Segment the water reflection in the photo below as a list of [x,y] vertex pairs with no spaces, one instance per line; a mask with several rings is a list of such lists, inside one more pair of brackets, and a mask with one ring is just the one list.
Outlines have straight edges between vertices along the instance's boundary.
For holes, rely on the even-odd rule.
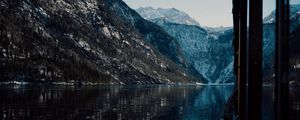
[[290,118],[288,119],[293,120],[299,120],[300,116],[300,87],[298,86],[293,86],[295,87],[291,87],[289,91],[290,93],[289,99],[290,103],[289,114],[290,112],[289,116]]
[[[263,120],[272,120],[276,119],[274,117],[275,101],[275,97],[274,88],[272,87],[264,87],[263,90],[263,95],[262,110]],[[289,112],[288,120],[299,120],[300,116],[300,87],[295,86],[291,86],[289,92],[290,96],[289,97],[289,109],[288,114]]]
[[145,85],[141,86],[110,86],[77,88],[71,87],[31,87],[0,87],[0,119],[23,119],[38,120],[59,119],[76,120],[74,119],[85,120],[93,119],[100,120],[119,120],[123,119],[138,120],[160,119],[164,120],[171,119],[169,120],[185,119],[189,120],[198,119],[216,119],[220,116],[226,101],[232,93],[233,86],[181,86],[159,85]]

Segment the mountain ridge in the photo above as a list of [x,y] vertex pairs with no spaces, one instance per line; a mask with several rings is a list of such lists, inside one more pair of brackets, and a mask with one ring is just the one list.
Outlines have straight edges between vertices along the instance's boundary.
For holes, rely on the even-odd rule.
[[[187,24],[180,24],[173,21],[167,20],[163,18],[158,18],[154,19],[147,19],[159,25],[164,28],[167,32],[178,39],[183,49],[189,49],[193,46],[184,45],[190,41],[218,41],[222,43],[227,40],[232,40],[233,38],[232,31],[232,27],[228,27],[217,29],[219,28],[212,28],[208,27],[202,28],[203,27],[197,28],[199,32],[195,33],[195,28]],[[264,18],[264,34],[263,32],[264,40],[263,38],[264,45],[263,49],[264,53],[263,66],[264,72],[266,75],[266,79],[270,79],[274,71],[273,72],[275,49],[275,19],[275,10],[270,15]],[[300,24],[300,4],[296,5],[291,5],[291,32],[295,31]],[[208,62],[206,65],[201,64],[206,61],[205,58],[210,58],[208,57],[203,58],[198,58],[200,63],[198,63],[199,65],[195,67],[199,72],[205,76],[205,78],[209,80],[217,79],[219,78],[213,77],[207,77],[213,74],[214,69],[212,70],[208,69],[209,67],[204,69],[198,69],[206,66],[214,67],[216,63],[209,64]],[[223,74],[224,77],[221,75],[220,79],[216,81],[222,82],[221,78],[226,81],[226,76],[233,76],[233,69],[229,66],[233,66],[233,59],[229,59],[225,66],[220,67],[219,65],[217,68],[228,72],[217,72],[216,74]],[[195,49],[193,50],[184,50],[187,58],[191,58],[195,56],[201,56],[201,53],[190,55],[199,51],[203,51],[200,49]],[[224,53],[228,57],[232,58],[234,54],[225,52],[229,51],[233,52],[232,43],[227,41],[227,49],[218,52]],[[218,47],[213,47],[220,43],[213,43],[213,44],[206,42],[201,42],[196,44],[198,45],[205,44],[213,46],[207,47],[217,52]],[[213,56],[211,53],[206,50],[206,54],[210,54],[210,57]],[[227,77],[230,79],[234,79],[234,77]],[[188,31],[184,33],[186,35],[183,35],[183,31]],[[204,36],[198,38],[194,36]],[[220,45],[221,49],[225,45]],[[189,62],[193,61],[196,62],[195,60],[189,60]],[[210,62],[217,58],[209,60]],[[219,60],[220,63],[224,60]],[[201,47],[205,49],[205,46]],[[212,74],[210,75],[206,73]],[[264,80],[269,81],[271,80]]]
[[158,18],[149,20],[159,25],[165,29],[168,33],[176,38],[180,44],[183,49],[185,57],[186,57],[189,63],[193,64],[197,71],[201,74],[207,79],[209,83],[223,83],[234,82],[233,67],[233,50],[231,41],[232,37],[232,29],[230,30],[215,32],[208,32],[206,29],[199,26],[174,23],[167,21],[168,20]]
[[[124,18],[119,17],[115,12],[111,10],[107,0],[91,0],[87,1],[77,0],[2,0],[0,3],[0,36],[3,41],[0,44],[0,67],[1,69],[0,82],[10,81],[14,81],[40,83],[68,83],[88,85],[91,84],[157,84],[190,83],[201,82],[200,80],[193,77],[187,71],[172,60],[166,57],[154,47],[134,28],[126,23]],[[116,0],[110,0],[111,2]]]
[[145,7],[141,7],[135,10],[144,18],[149,20],[150,19],[154,19],[161,18],[165,19],[170,22],[181,24],[193,25],[200,26],[200,24],[195,19],[191,17],[186,13],[179,10],[175,8],[159,8]]

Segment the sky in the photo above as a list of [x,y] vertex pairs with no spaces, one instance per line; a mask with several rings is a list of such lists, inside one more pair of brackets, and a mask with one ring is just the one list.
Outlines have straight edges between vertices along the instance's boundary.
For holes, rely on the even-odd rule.
[[[122,0],[126,3],[132,8],[135,9],[141,7],[146,7],[150,6],[156,8],[175,8],[187,13],[188,14],[199,22],[201,26],[213,27],[217,27],[221,26],[225,27],[232,26],[232,0]],[[275,8],[275,1],[277,0],[263,0],[264,8],[263,15],[266,16],[270,14]],[[292,4],[296,4],[300,3],[300,0],[290,0],[291,5]]]

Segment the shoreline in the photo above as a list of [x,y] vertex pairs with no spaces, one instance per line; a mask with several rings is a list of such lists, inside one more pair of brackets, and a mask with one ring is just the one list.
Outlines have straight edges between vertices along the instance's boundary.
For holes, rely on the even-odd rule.
[[[220,84],[214,83],[210,83],[206,84],[202,83],[156,83],[140,84],[142,83],[136,84],[126,84],[112,83],[108,84],[102,83],[84,82],[82,82],[80,86],[77,82],[25,82],[11,81],[8,81],[4,82],[0,82],[0,86],[9,86],[20,85],[24,86],[31,85],[51,86],[76,86],[80,87],[89,86],[129,86],[146,85],[165,85],[182,86],[233,86],[237,84],[233,83],[224,83]],[[266,87],[275,87],[274,85],[270,84],[264,84],[261,86]],[[291,87],[300,87],[300,85],[288,85]]]
[[4,82],[0,82],[0,86],[13,85],[47,85],[62,86],[108,86],[113,85],[124,86],[141,85],[170,85],[187,86],[220,86],[235,85],[235,83],[227,83],[217,84],[211,83],[207,84],[201,83],[158,83],[140,84],[126,84],[112,83],[108,84],[102,83],[84,82],[81,83],[81,85],[75,82],[27,82],[11,81],[8,81]]

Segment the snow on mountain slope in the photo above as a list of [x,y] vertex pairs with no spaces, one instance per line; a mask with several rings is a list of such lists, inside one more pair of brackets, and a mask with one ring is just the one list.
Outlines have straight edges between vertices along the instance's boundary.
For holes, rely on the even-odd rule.
[[196,69],[199,73],[203,75],[210,83],[215,83],[234,82],[233,67],[233,55],[232,40],[231,42],[232,36],[232,30],[229,30],[222,32],[224,34],[212,34],[208,32],[204,29],[198,26],[188,25],[182,24],[172,23],[168,21],[160,19],[152,19],[151,21],[159,25],[165,29],[168,33],[176,38],[183,49],[185,57]]
[[165,56],[170,59],[183,68],[191,74],[199,79],[199,78],[203,81],[205,81],[205,79],[202,75],[197,72],[193,65],[187,63],[186,59],[183,54],[182,48],[179,44],[175,37],[172,36],[166,32],[163,28],[158,25],[147,20],[146,20],[142,17],[135,11],[128,7],[125,3],[120,0],[108,0],[107,2],[110,6],[110,10],[114,11],[119,17],[123,18],[124,22],[125,22],[133,27],[138,32],[143,36],[146,41],[147,41],[161,53]]
[[[146,40],[143,35],[132,26],[127,24],[128,20],[121,17],[114,11],[110,9],[111,5],[106,2],[110,1],[115,2],[114,0],[12,0],[0,0],[0,36],[1,40],[0,45],[0,82],[5,81],[22,81],[40,83],[52,83],[61,82],[91,84],[143,84],[166,83],[192,83],[200,79],[195,79],[182,67],[162,54],[160,51]],[[121,11],[125,11],[130,8],[118,6]]]
[[175,8],[163,9],[165,8],[157,8],[157,9],[150,7],[142,7],[135,10],[144,18],[149,20],[152,19],[158,19],[156,18],[164,19],[170,22],[181,24],[192,25],[200,26],[200,25],[195,19],[191,18],[188,14],[181,11]]
[[[263,19],[263,22],[266,24],[275,23],[276,21],[276,11],[274,11],[276,10],[272,11],[272,13]],[[294,5],[290,5],[290,17],[292,18],[296,15],[298,14],[296,13],[300,13],[300,4],[296,4]]]

